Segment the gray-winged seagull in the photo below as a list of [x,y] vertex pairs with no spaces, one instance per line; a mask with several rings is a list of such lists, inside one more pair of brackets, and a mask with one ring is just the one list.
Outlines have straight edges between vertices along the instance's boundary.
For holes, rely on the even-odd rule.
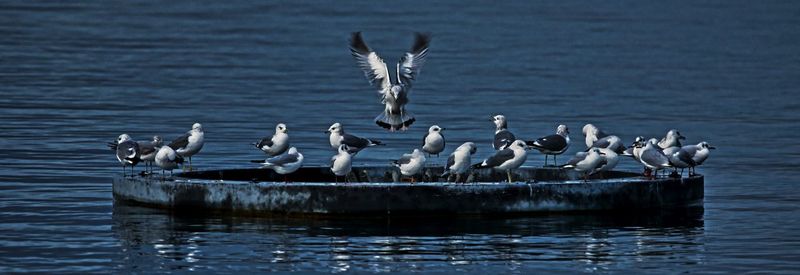
[[393,166],[398,167],[402,175],[407,177],[411,177],[411,182],[414,184],[415,180],[414,176],[418,174],[422,169],[425,165],[426,159],[422,152],[418,149],[414,149],[411,154],[403,154],[401,158],[392,162]]
[[506,171],[508,178],[508,183],[512,182],[511,170],[518,168],[524,163],[527,158],[526,146],[524,141],[520,140],[516,140],[512,144],[501,150],[494,152],[496,153],[480,163],[473,165],[473,168],[477,169],[486,168],[494,168],[495,170]]
[[508,124],[505,116],[501,115],[492,115],[492,120],[496,127],[495,135],[493,142],[493,147],[495,150],[499,150],[503,149],[515,141],[516,137],[508,129]]
[[441,132],[445,129],[433,124],[423,138],[423,143],[422,150],[426,153],[430,155],[435,155],[438,157],[440,153],[444,150],[445,146],[445,140],[443,135]]
[[380,145],[384,145],[383,143],[377,140],[358,137],[350,134],[348,134],[344,131],[343,126],[339,123],[333,123],[325,133],[329,133],[329,140],[331,147],[335,149],[339,149],[340,145],[344,144],[348,146],[349,152],[354,154],[360,151],[365,148]]
[[475,143],[471,142],[466,142],[457,148],[456,148],[454,152],[450,154],[450,155],[445,166],[444,172],[440,177],[445,177],[455,173],[456,177],[455,182],[460,182],[462,176],[466,173],[469,168],[471,164],[471,157],[477,150]]
[[254,144],[256,148],[260,149],[262,151],[268,155],[274,157],[282,154],[289,149],[290,145],[287,126],[283,123],[278,123],[275,128],[275,133],[270,137],[266,137],[262,138],[259,142]]
[[188,158],[189,162],[189,168],[190,172],[193,168],[192,163],[192,156],[198,153],[202,148],[204,144],[204,133],[202,125],[199,123],[194,123],[191,130],[182,136],[177,138],[171,142],[168,146],[174,150],[179,155],[183,158]]

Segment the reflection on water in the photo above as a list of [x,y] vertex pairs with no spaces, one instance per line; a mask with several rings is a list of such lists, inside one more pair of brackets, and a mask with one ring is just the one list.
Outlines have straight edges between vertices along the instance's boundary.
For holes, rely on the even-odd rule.
[[[570,270],[605,270],[619,265],[646,268],[651,262],[675,264],[675,270],[689,270],[692,265],[703,263],[704,239],[703,208],[651,213],[635,213],[627,215],[545,215],[526,217],[394,218],[268,218],[191,215],[174,215],[162,210],[130,205],[117,202],[113,209],[113,230],[123,250],[122,257],[115,263],[124,271],[193,270],[235,270],[241,260],[267,271],[372,271],[383,272],[417,270],[441,270],[442,266],[471,271],[499,266],[512,271],[565,269]],[[209,265],[204,259],[214,259],[215,265]]]

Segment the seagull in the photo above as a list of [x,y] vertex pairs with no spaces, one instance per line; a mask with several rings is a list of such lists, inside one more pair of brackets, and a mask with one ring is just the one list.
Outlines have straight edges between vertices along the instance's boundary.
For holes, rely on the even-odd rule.
[[602,165],[605,160],[603,156],[602,148],[593,148],[586,152],[579,152],[570,160],[562,167],[565,168],[572,169],[578,172],[584,173],[584,180],[588,180],[589,175],[595,172]]
[[396,82],[392,84],[386,62],[365,44],[360,32],[353,32],[350,41],[350,50],[352,55],[370,83],[377,88],[382,97],[381,103],[385,105],[385,111],[374,119],[376,124],[391,131],[400,130],[406,130],[415,120],[412,114],[405,110],[405,106],[408,102],[408,94],[411,88],[412,81],[416,80],[426,60],[429,44],[431,39],[429,35],[415,32],[415,40],[411,50],[402,56],[396,67]]
[[682,147],[679,151],[669,155],[671,163],[678,168],[689,168],[689,177],[695,174],[694,168],[699,165],[700,165],[709,157],[710,150],[717,149],[704,141],[699,143],[696,145],[689,145]]
[[126,171],[125,167],[130,166],[131,168],[131,175],[133,175],[133,167],[141,161],[141,154],[139,144],[132,140],[130,136],[126,134],[122,134],[118,136],[117,141],[107,144],[115,153],[118,160],[122,165],[123,169],[123,176],[125,176]]
[[610,135],[599,139],[594,142],[590,148],[604,148],[612,150],[618,154],[622,154],[626,149],[622,141],[618,136],[614,135]]
[[338,154],[333,156],[331,160],[331,170],[337,178],[336,179],[338,183],[338,176],[345,176],[345,180],[347,181],[347,176],[352,169],[352,156],[350,152],[350,148],[345,144],[341,144],[338,148]]
[[301,167],[303,163],[304,157],[301,153],[299,153],[295,147],[292,147],[284,154],[267,159],[262,163],[262,168],[268,168],[273,170],[279,174],[284,175],[284,181],[287,181],[285,175],[292,173],[296,171]]
[[370,147],[380,145],[384,145],[383,143],[377,140],[362,138],[352,135],[345,133],[341,124],[339,123],[333,123],[330,127],[325,133],[329,133],[330,134],[329,138],[330,144],[334,149],[338,149],[343,144],[347,145],[349,152],[353,154],[357,153],[366,147]]
[[275,133],[270,137],[265,137],[261,139],[258,143],[254,143],[255,147],[261,150],[268,155],[274,157],[283,154],[290,146],[287,126],[282,123],[278,123],[275,129]]
[[[152,163],[155,159],[156,154],[159,149],[163,144],[163,141],[161,137],[156,135],[157,136],[153,136],[153,140],[149,142],[137,142],[141,151],[141,161],[145,161],[146,167],[151,167]],[[149,170],[152,171],[152,168]]]
[[600,154],[602,158],[601,164],[591,173],[593,174],[611,170],[616,167],[619,162],[619,155],[614,151],[609,149],[603,148],[599,148]]
[[636,147],[643,148],[640,154],[640,162],[647,168],[651,169],[655,175],[659,170],[671,167],[669,159],[652,140],[646,143],[646,145],[641,144],[637,144]]
[[605,137],[609,135],[607,134],[592,124],[587,124],[582,128],[582,132],[585,137],[585,141],[587,148],[592,148],[594,143],[599,139],[600,139]]
[[393,166],[395,166],[399,168],[402,175],[406,176],[411,178],[412,183],[416,182],[413,176],[420,172],[424,166],[426,159],[422,152],[418,149],[414,149],[411,154],[405,154],[399,159],[392,162]]
[[547,166],[548,155],[553,155],[554,159],[554,163],[556,163],[556,156],[561,154],[565,152],[569,147],[570,141],[569,135],[569,131],[566,125],[559,125],[556,130],[556,134],[542,137],[534,141],[527,141],[526,144],[531,147],[538,150],[545,155],[545,166]]
[[661,149],[666,149],[672,147],[676,147],[680,148],[682,146],[680,142],[680,140],[686,139],[685,138],[685,137],[681,135],[679,131],[675,129],[670,129],[667,133],[665,137],[660,140],[657,144]]
[[508,146],[516,140],[515,136],[507,128],[507,121],[504,115],[495,115],[491,117],[496,127],[495,135],[493,143],[493,147],[495,150],[499,150],[503,149]]
[[430,156],[435,154],[438,158],[440,152],[441,153],[444,149],[445,145],[445,141],[444,136],[440,133],[445,128],[441,128],[437,125],[432,125],[429,129],[427,134],[423,138],[423,143],[422,150]]
[[493,168],[497,170],[505,170],[507,174],[509,184],[512,181],[511,170],[518,168],[526,161],[527,155],[525,142],[521,140],[515,140],[513,143],[505,148],[495,152],[495,154],[486,159],[482,162],[471,166],[476,169],[485,168]]
[[169,170],[172,177],[172,170],[178,167],[178,164],[182,164],[184,160],[183,157],[169,146],[162,146],[158,151],[156,155],[155,160],[156,165],[162,168],[162,179],[164,176],[164,170]]
[[471,163],[471,156],[475,153],[477,149],[476,145],[472,142],[465,142],[465,143],[456,148],[454,152],[450,154],[445,167],[444,172],[440,177],[445,177],[451,174],[456,174],[456,182],[459,182],[462,175],[466,173]]
[[171,142],[168,146],[174,150],[179,155],[183,158],[188,158],[189,162],[189,170],[192,171],[192,164],[191,157],[197,153],[201,150],[204,144],[204,134],[202,126],[200,123],[194,123],[191,130],[182,136],[177,138]]
[[625,149],[621,155],[620,153],[620,155],[634,158],[638,163],[639,158],[638,154],[639,150],[634,146],[639,143],[644,142],[644,137],[642,136],[637,136],[631,146]]

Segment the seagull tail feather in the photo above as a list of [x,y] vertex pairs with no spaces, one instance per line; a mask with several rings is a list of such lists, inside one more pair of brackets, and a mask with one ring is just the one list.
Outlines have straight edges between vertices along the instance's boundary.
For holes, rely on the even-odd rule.
[[383,128],[391,131],[400,130],[406,130],[409,126],[415,122],[415,117],[409,112],[404,112],[403,115],[395,114],[390,114],[386,112],[383,112],[375,118],[376,124]]

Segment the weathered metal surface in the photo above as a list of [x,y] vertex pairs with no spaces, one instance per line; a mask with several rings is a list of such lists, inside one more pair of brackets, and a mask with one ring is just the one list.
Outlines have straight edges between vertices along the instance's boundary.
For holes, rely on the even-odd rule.
[[[299,171],[290,177],[291,184],[282,182],[283,176],[261,169],[245,169],[206,171],[183,173],[172,179],[162,180],[160,176],[118,178],[114,180],[113,191],[116,199],[181,210],[194,210],[207,209],[264,213],[311,214],[358,214],[379,215],[523,213],[531,212],[625,210],[683,207],[703,203],[703,177],[646,179],[632,173],[612,172],[602,176],[606,179],[575,180],[574,176],[554,168],[524,168],[516,171],[515,178],[525,180],[509,184],[501,181],[506,174],[480,170],[469,177],[482,182],[458,183],[434,182],[434,177],[424,177],[429,181],[416,183],[391,181],[398,178],[393,169],[377,167],[361,167],[354,170],[361,182],[333,183],[334,179],[324,168],[309,167]],[[431,167],[426,173],[434,176],[442,171]]]

